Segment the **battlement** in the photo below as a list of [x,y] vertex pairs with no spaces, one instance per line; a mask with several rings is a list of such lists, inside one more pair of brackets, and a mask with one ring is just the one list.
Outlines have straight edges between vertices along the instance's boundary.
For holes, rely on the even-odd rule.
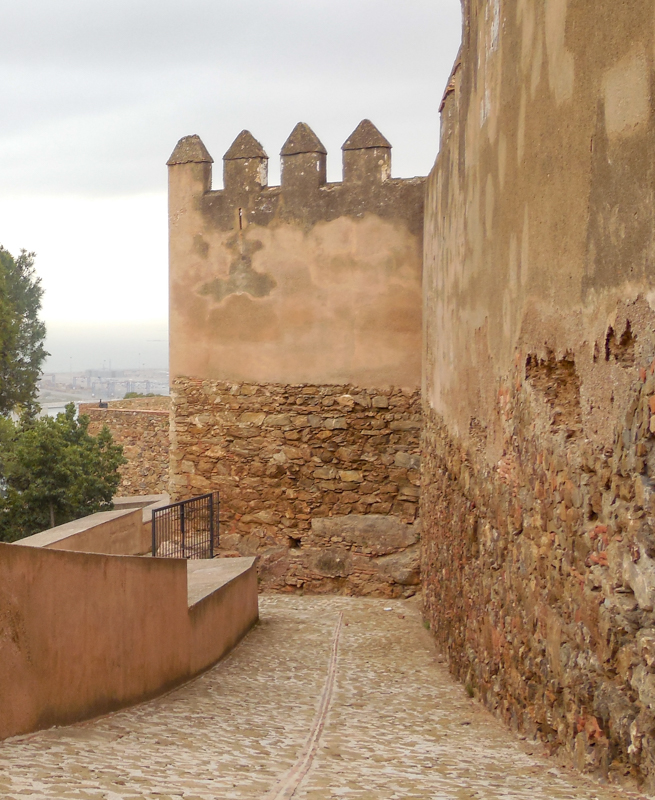
[[251,224],[267,225],[273,217],[310,224],[343,216],[361,216],[370,212],[382,217],[400,217],[416,231],[422,220],[422,197],[425,178],[395,179],[391,178],[391,144],[370,120],[364,119],[342,145],[342,182],[327,183],[327,151],[313,130],[303,121],[296,125],[281,149],[281,182],[279,186],[268,186],[268,156],[260,142],[246,129],[238,135],[223,157],[223,190],[212,189],[212,158],[198,135],[182,137],[168,161],[171,201],[179,194],[181,201],[191,185],[180,176],[182,172],[190,177],[194,195],[201,195],[203,207],[214,223],[224,230]]

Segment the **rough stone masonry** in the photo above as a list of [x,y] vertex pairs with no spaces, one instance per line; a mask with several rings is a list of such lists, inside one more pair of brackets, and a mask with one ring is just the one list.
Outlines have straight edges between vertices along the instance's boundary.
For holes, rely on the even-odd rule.
[[96,403],[80,404],[79,412],[90,417],[89,432],[96,436],[105,424],[110,429],[115,443],[122,445],[127,462],[120,467],[121,481],[117,494],[130,495],[156,494],[168,491],[169,473],[170,397],[156,396],[109,401],[107,408],[99,408]]
[[581,769],[634,780],[655,791],[655,344],[654,84],[655,8],[651,0],[625,4],[563,0],[465,0],[462,49],[443,100],[441,149],[426,190],[424,309],[423,572],[427,616],[456,676],[512,726],[543,738],[553,750],[568,751]]
[[326,183],[326,150],[308,125],[299,122],[282,148],[282,186],[267,186],[267,154],[247,130],[241,133],[224,156],[224,189],[211,188],[211,158],[197,135],[181,139],[169,160],[171,378],[173,382],[170,487],[174,500],[217,489],[221,498],[221,551],[258,555],[263,586],[273,589],[409,596],[419,584],[419,476],[422,229],[424,178],[391,178],[390,143],[365,119],[343,145],[343,183]]
[[415,593],[419,578],[419,524],[417,517],[420,477],[419,437],[421,422],[419,391],[388,389],[367,391],[349,386],[261,385],[200,381],[177,381],[172,389],[176,410],[172,432],[172,490],[181,497],[218,489],[220,493],[221,549],[244,555],[259,554],[261,579],[267,589],[306,589],[313,592],[335,592],[408,597]]

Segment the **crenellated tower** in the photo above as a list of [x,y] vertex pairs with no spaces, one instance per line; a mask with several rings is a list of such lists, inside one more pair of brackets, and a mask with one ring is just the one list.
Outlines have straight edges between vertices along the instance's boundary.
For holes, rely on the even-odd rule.
[[[173,385],[169,490],[175,499],[216,489],[221,492],[221,547],[237,552],[262,553],[260,580],[268,588],[336,586],[347,593],[368,593],[382,586],[387,596],[407,595],[418,580],[417,472],[420,420],[422,235],[424,178],[391,178],[390,144],[370,121],[364,119],[343,144],[343,181],[326,181],[327,150],[307,123],[297,123],[281,150],[281,185],[268,186],[266,152],[249,131],[241,131],[224,156],[224,189],[211,189],[211,157],[197,135],[180,140],[170,160],[170,373]],[[359,517],[367,516],[364,538],[351,550],[331,544],[344,516],[360,531]],[[379,538],[396,542],[377,550]],[[388,566],[397,557],[398,570]]]

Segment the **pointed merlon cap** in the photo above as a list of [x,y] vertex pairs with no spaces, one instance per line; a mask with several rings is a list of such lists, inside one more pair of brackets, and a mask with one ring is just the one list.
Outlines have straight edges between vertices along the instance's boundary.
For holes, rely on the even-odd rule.
[[369,119],[363,119],[343,145],[341,150],[356,150],[376,148],[391,148],[392,146],[389,142],[380,132],[374,124]]
[[327,151],[316,135],[306,123],[299,122],[294,128],[284,145],[280,153],[281,156],[286,156],[304,153],[314,153],[327,154]]
[[213,160],[199,136],[195,135],[190,135],[180,139],[166,164],[169,166],[190,163],[213,163]]
[[223,161],[232,160],[258,158],[262,158],[267,159],[268,157],[261,144],[248,130],[243,130],[236,138],[228,150],[223,157]]

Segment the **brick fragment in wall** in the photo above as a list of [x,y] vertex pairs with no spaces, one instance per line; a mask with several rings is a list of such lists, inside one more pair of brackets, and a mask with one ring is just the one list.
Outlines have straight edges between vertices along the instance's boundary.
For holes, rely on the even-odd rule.
[[421,516],[423,530],[421,568],[426,617],[455,675],[506,722],[567,751],[579,768],[589,772],[631,775],[646,786],[655,786],[655,434],[655,377],[652,369],[634,367],[632,390],[612,441],[594,446],[579,426],[540,425],[537,410],[524,386],[509,380],[502,408],[504,457],[496,464],[489,464],[472,436],[467,442],[451,434],[438,415],[426,409],[423,434]]
[[168,492],[169,471],[170,397],[152,397],[110,401],[107,409],[101,409],[95,404],[80,404],[80,413],[90,417],[89,434],[96,436],[105,424],[111,432],[114,442],[123,446],[123,451],[128,463],[120,467],[121,482],[116,494],[128,496]]
[[366,389],[349,385],[312,385],[252,384],[177,379],[173,386],[170,493],[175,500],[218,489],[221,499],[221,552],[259,556],[260,576],[264,589],[278,591],[337,592],[354,595],[411,596],[419,584],[419,550],[420,528],[418,517],[421,413],[420,392],[393,388]]

